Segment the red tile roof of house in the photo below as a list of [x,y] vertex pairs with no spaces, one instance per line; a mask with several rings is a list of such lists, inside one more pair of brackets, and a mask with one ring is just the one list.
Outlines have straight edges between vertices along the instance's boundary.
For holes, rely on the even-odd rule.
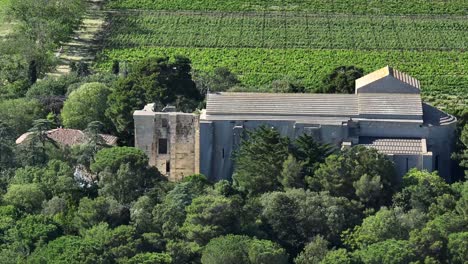
[[[60,144],[70,146],[86,143],[86,137],[83,131],[74,129],[68,129],[58,128],[51,130],[47,131],[47,136],[51,139]],[[108,145],[116,145],[118,138],[114,136],[105,134],[99,134]],[[20,144],[24,142],[31,134],[31,132],[27,132],[19,137],[16,141],[16,144]]]

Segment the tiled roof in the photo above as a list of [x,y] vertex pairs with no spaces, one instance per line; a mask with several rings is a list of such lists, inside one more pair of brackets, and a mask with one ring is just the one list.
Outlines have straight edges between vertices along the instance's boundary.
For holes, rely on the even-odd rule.
[[359,139],[359,144],[369,148],[375,148],[380,152],[384,154],[417,154],[426,152],[425,140],[421,139],[403,139],[383,138],[361,137]]
[[357,99],[357,95],[341,94],[286,94],[264,93],[217,93],[208,95],[206,113],[208,115],[257,115],[280,116],[314,116],[335,117],[342,116],[353,117],[358,115]]
[[384,78],[388,76],[391,76],[398,80],[414,87],[420,89],[420,83],[417,79],[397,70],[392,68],[392,67],[387,66],[385,67],[380,69],[366,75],[356,80],[356,88],[359,88],[366,85],[374,82],[380,79]]
[[[57,128],[57,129],[50,130],[47,132],[47,136],[54,141],[63,145],[71,146],[86,143],[86,136],[81,130]],[[105,134],[100,134],[103,139],[107,145],[116,145],[118,138],[114,136]],[[31,131],[22,135],[16,140],[16,144],[21,144],[31,135]]]
[[415,117],[422,118],[423,115],[422,102],[420,94],[401,94],[379,93],[360,93],[358,96],[359,115],[364,117],[366,115],[372,116],[387,115],[396,115],[396,116],[413,118]]

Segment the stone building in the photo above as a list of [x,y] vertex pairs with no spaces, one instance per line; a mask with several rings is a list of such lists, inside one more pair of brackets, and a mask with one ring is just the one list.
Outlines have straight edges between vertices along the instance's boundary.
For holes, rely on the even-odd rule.
[[456,118],[422,102],[419,81],[412,77],[389,67],[385,67],[356,80],[356,94],[293,94],[253,93],[222,93],[208,94],[206,109],[200,115],[181,113],[168,110],[161,112],[153,112],[151,104],[140,111],[134,112],[136,146],[145,151],[150,158],[150,163],[156,166],[173,181],[194,173],[202,173],[212,181],[231,178],[234,168],[232,154],[239,146],[243,131],[254,129],[264,124],[276,128],[282,135],[295,138],[305,133],[322,142],[334,144],[339,147],[346,147],[359,144],[376,149],[393,160],[400,176],[405,174],[411,168],[425,169],[429,171],[438,170],[441,176],[450,180],[452,162],[450,158],[455,138]]

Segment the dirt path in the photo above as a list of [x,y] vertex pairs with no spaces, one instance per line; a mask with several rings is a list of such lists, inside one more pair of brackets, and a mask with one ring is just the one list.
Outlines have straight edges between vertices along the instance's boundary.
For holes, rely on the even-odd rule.
[[75,62],[80,62],[80,61],[88,63],[93,61],[98,50],[99,46],[97,39],[101,30],[102,30],[105,22],[105,12],[103,11],[103,7],[105,0],[88,0],[88,8],[83,20],[81,27],[77,30],[75,32],[73,36],[68,43],[64,43],[62,46],[61,51],[57,51],[59,55],[59,62],[55,70],[47,75],[52,76],[59,76],[67,74],[71,71],[70,63]]

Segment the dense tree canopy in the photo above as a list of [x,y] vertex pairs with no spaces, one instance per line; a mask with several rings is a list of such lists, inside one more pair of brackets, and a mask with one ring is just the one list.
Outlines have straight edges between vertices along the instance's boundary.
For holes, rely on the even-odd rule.
[[61,113],[63,125],[66,127],[84,130],[87,126],[87,125],[93,121],[99,121],[105,125],[105,127],[109,127],[110,121],[105,116],[105,112],[108,107],[107,102],[107,98],[111,91],[111,90],[101,83],[88,83],[81,86],[70,94],[64,105]]
[[325,93],[336,93],[353,94],[355,91],[355,80],[363,76],[364,71],[360,68],[353,66],[341,66],[334,69],[332,73],[325,77],[322,82],[323,82],[320,92]]
[[131,138],[133,127],[133,111],[142,109],[147,103],[155,103],[156,110],[160,110],[168,104],[176,106],[179,111],[190,112],[194,111],[202,99],[202,96],[196,87],[191,75],[191,61],[184,57],[177,57],[172,61],[167,58],[150,58],[135,64],[130,73],[126,78],[119,79],[113,86],[111,95],[109,97],[109,107],[106,111],[106,116],[111,119],[117,131],[125,142],[132,142]]

